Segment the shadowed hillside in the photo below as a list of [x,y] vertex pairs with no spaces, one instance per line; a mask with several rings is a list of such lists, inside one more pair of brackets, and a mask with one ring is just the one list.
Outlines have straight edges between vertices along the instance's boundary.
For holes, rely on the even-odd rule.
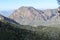
[[8,22],[4,21],[6,22],[2,21],[4,22],[0,21],[0,40],[60,40],[60,28],[54,27],[48,27],[40,26],[36,27],[28,26],[24,25],[26,26],[20,25],[19,27],[14,24],[12,24]]
[[[40,39],[39,35],[37,35],[39,34],[34,32],[36,31],[33,31],[25,29],[19,28],[15,25],[12,24],[8,22],[1,22],[0,20],[0,40],[31,40]],[[21,26],[23,27],[22,24]],[[35,38],[35,36],[36,36],[36,37]]]

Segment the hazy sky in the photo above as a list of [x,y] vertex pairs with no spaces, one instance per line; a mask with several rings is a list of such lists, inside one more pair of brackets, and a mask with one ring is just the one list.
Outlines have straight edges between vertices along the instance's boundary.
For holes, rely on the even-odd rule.
[[[0,11],[3,10],[13,10],[18,8],[22,6],[31,6],[37,9],[47,9],[50,8],[48,9],[52,8],[50,9],[55,8],[59,7],[58,6],[58,4],[56,0],[0,0]],[[1,14],[5,16],[8,16],[12,13],[0,13]]]
[[53,8],[57,8],[58,6],[57,1],[55,0],[0,0],[0,10],[8,10],[6,9],[10,10],[11,8],[11,10],[16,9],[22,6],[31,6],[36,8],[41,9]]

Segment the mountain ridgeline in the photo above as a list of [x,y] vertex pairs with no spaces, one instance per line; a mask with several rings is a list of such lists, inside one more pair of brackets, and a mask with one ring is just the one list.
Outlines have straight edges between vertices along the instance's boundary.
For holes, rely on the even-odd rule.
[[9,22],[13,24],[18,24],[19,26],[19,23],[18,23],[12,19],[11,19],[0,14],[0,21],[5,21]]
[[60,24],[60,14],[58,13],[58,9],[52,9],[40,10],[36,9],[32,7],[23,7],[25,6],[21,7],[14,11],[9,17],[10,18],[14,20],[20,24],[22,25],[26,25],[37,26],[44,25],[45,26],[50,25],[54,25],[58,24],[56,25]]

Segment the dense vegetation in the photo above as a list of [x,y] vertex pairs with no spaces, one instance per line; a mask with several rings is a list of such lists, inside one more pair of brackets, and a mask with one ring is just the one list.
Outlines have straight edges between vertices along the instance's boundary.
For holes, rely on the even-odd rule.
[[26,25],[24,27],[23,25],[17,26],[8,22],[4,22],[0,21],[0,40],[60,40],[60,28],[54,27],[48,27],[42,26],[34,27]]

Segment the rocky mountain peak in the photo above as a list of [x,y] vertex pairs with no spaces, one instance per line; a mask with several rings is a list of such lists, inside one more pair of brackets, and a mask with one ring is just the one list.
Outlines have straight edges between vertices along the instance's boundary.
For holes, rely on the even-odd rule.
[[21,6],[23,7],[17,8],[20,9],[36,9],[33,7]]
[[[19,8],[12,13],[13,14],[9,16],[10,18],[14,20],[20,24],[25,25],[35,25],[33,26],[40,25],[47,25],[53,23],[54,24],[55,23],[55,19],[57,19],[57,18],[59,14],[57,9],[52,9],[40,10],[36,9],[32,7],[27,7],[23,6]],[[57,22],[58,21],[56,21],[56,22]]]
[[[38,10],[32,7],[21,7],[15,11],[10,17],[10,18],[16,20],[14,21],[21,23],[19,24],[23,24],[28,25],[26,24],[31,24],[32,21],[33,23],[32,24],[36,23],[34,22],[38,20],[38,22],[41,18],[42,20],[40,13],[37,11]],[[33,20],[34,20],[34,21],[33,22]]]

